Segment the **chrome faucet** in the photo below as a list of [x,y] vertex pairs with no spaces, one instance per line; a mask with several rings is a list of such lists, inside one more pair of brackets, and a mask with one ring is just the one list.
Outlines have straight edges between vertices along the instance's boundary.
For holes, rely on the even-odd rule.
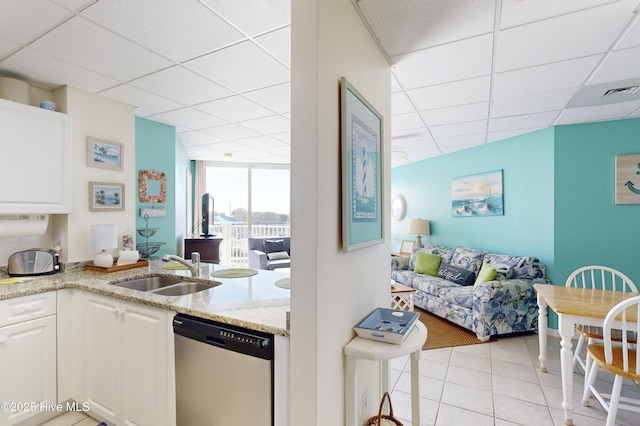
[[165,262],[169,262],[170,260],[174,260],[182,264],[187,267],[190,271],[193,277],[199,276],[200,270],[200,254],[197,252],[192,252],[191,257],[191,263],[184,259],[178,256],[167,254],[160,259]]

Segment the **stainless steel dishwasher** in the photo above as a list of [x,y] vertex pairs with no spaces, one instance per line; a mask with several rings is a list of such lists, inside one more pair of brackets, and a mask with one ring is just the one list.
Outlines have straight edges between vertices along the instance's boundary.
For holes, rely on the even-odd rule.
[[274,412],[273,405],[273,368],[274,342],[273,335],[178,313],[174,318],[173,324],[175,340],[176,387],[176,404],[177,426],[273,425]]

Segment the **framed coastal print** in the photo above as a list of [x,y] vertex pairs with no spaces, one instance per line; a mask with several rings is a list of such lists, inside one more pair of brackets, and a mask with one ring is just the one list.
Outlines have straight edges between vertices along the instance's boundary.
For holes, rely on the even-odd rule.
[[89,182],[89,211],[120,211],[124,210],[124,184],[120,183]]
[[504,215],[503,200],[503,170],[495,170],[456,178],[452,180],[451,188],[452,194],[452,214],[454,217],[485,216]]
[[376,244],[383,242],[383,234],[382,137],[383,122],[381,114],[342,76],[340,90],[341,145],[342,191],[342,245],[345,252]]
[[640,204],[640,154],[634,154],[630,155],[620,155],[615,157],[615,204]]
[[119,170],[123,170],[123,149],[124,145],[120,143],[91,137],[87,137],[87,165],[93,167]]

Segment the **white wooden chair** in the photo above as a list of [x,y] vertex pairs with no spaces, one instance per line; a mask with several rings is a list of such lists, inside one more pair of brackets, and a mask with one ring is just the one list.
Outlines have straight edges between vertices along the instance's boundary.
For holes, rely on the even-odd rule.
[[[584,391],[582,405],[589,406],[589,397],[593,394],[608,414],[606,425],[611,426],[615,425],[618,408],[640,413],[640,400],[633,399],[620,396],[623,377],[637,382],[640,378],[640,353],[636,349],[636,345],[628,341],[627,335],[637,335],[640,331],[640,294],[619,303],[611,309],[605,318],[603,326],[603,339],[602,343],[588,345],[588,357],[592,360],[592,364]],[[600,393],[594,385],[599,368],[603,368],[615,375],[613,386],[610,394]],[[622,340],[618,343],[613,337],[618,332]]]
[[[566,287],[571,287],[595,289],[602,289],[615,291],[632,292],[638,292],[638,289],[631,279],[621,272],[609,267],[592,265],[579,268],[570,274],[566,281]],[[585,384],[586,382],[586,377],[590,368],[590,361],[588,356],[584,360],[579,357],[586,338],[591,345],[596,340],[602,340],[602,328],[598,327],[582,325],[576,325],[575,330],[579,337],[579,339],[574,351],[573,360],[573,366],[579,365],[585,373]]]

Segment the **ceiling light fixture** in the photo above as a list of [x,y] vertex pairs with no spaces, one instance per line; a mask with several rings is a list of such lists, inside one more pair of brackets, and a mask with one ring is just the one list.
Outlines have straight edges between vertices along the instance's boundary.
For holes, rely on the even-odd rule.
[[637,86],[631,86],[607,90],[601,97],[601,98],[622,94],[635,94],[638,90],[640,86],[635,85]]

